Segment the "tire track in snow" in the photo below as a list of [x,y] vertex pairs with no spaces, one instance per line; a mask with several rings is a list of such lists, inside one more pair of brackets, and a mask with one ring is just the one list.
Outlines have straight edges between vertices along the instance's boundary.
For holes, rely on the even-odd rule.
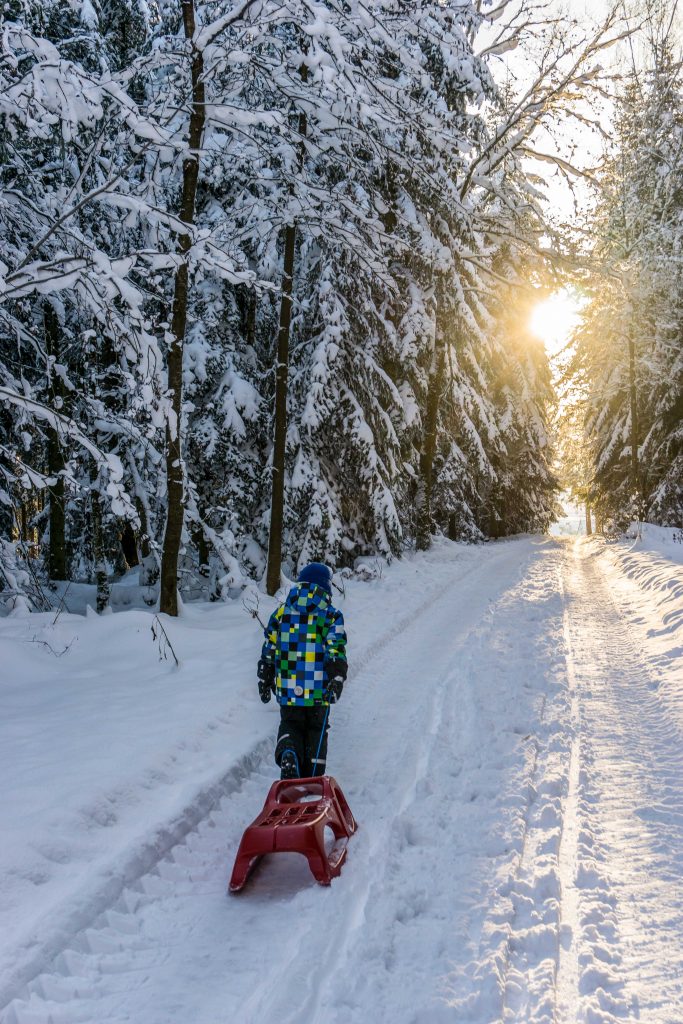
[[567,659],[567,676],[571,733],[565,798],[563,803],[561,832],[558,850],[558,866],[560,882],[560,911],[557,970],[554,985],[554,1006],[553,1023],[558,1024],[571,1019],[572,1011],[578,1004],[579,983],[578,978],[578,955],[575,941],[579,930],[579,911],[578,892],[575,884],[578,866],[580,768],[582,751],[579,707],[571,644],[569,610],[566,588],[564,583],[567,573],[566,564],[563,568],[562,588],[564,601],[563,635]]
[[[453,673],[447,669],[441,678],[435,681],[427,727],[420,737],[417,749],[411,759],[413,766],[403,792],[397,795],[395,812],[383,821],[380,827],[369,832],[364,857],[366,866],[365,879],[341,914],[335,916],[334,925],[325,929],[322,950],[316,948],[314,972],[307,964],[301,974],[301,992],[303,997],[291,1011],[270,999],[264,1004],[259,1002],[256,1014],[248,1013],[244,1020],[268,1020],[276,1013],[280,1024],[298,1024],[317,1021],[328,1023],[335,1019],[336,1009],[327,999],[330,980],[347,972],[357,941],[364,942],[361,930],[367,917],[367,910],[374,891],[386,889],[387,861],[386,852],[394,847],[412,807],[428,791],[427,780],[433,746],[444,721],[444,705],[449,694],[448,685]],[[336,1004],[339,993],[336,989],[332,999]],[[349,1020],[345,1006],[342,1019]]]
[[[385,890],[387,872],[387,855],[407,808],[412,806],[428,761],[432,738],[438,730],[449,679],[451,659],[489,606],[488,591],[504,589],[504,581],[483,578],[486,600],[454,601],[452,607],[442,601],[433,619],[424,624],[417,620],[399,634],[386,662],[377,666],[372,684],[354,692],[355,735],[351,738],[351,757],[341,755],[340,779],[353,776],[359,753],[372,779],[357,790],[345,789],[362,828],[353,840],[353,855],[344,869],[344,888],[337,883],[322,897],[331,904],[322,922],[317,914],[306,931],[291,940],[291,956],[277,966],[266,990],[256,991],[241,1008],[236,1019],[245,1024],[277,1019],[282,1024],[327,1024],[335,1018],[337,1000],[342,1007],[340,1020],[351,1021],[354,1006],[347,1001],[347,993],[359,976],[356,970],[349,976],[344,969],[354,948],[363,946],[373,894]],[[398,680],[414,667],[416,648],[430,659],[426,678],[402,679],[409,684],[407,706],[398,699],[380,715],[377,706],[377,693],[391,694]],[[496,565],[487,566],[493,575],[498,565],[517,578],[523,570],[514,549],[500,550],[494,557]],[[432,698],[426,706],[416,704],[414,688],[427,682],[432,688]],[[444,648],[443,637],[452,629],[456,608],[462,617],[457,636]],[[389,737],[390,762],[386,762],[376,730]],[[327,998],[331,981],[335,994],[332,1006]],[[371,747],[374,739],[380,746],[373,759]],[[366,1011],[361,1008],[361,1020],[367,1020]],[[429,609],[437,602],[430,600],[426,604]],[[421,737],[416,750],[415,737]]]
[[80,893],[78,903],[44,925],[43,934],[34,941],[20,965],[13,968],[0,989],[0,1024],[4,1024],[7,1005],[35,978],[81,933],[88,928],[110,907],[117,903],[125,889],[152,870],[162,859],[207,817],[223,797],[239,790],[245,781],[262,761],[266,751],[271,749],[271,742],[262,740],[237,762],[229,767],[215,782],[199,791],[181,813],[160,827],[110,869],[102,872],[95,882],[90,884]]
[[[213,787],[207,808],[203,794],[181,823],[154,847],[154,860],[138,859],[135,869],[112,878],[112,888],[96,894],[79,912],[79,917],[41,949],[25,972],[42,970],[49,955],[55,956],[54,971],[45,971],[28,984],[23,998],[15,999],[1,1018],[9,1024],[75,1023],[79,1020],[150,1020],[161,1009],[160,1021],[186,1019],[187,1007],[182,1003],[185,981],[163,993],[162,1006],[148,1004],[139,1018],[127,1016],[131,984],[144,1004],[150,981],[173,951],[189,949],[192,959],[192,933],[201,928],[201,915],[191,915],[190,932],[176,944],[165,935],[140,936],[139,915],[155,919],[160,905],[198,899],[204,911],[221,905],[227,866],[222,843],[216,847],[215,835],[228,833],[236,845],[243,827],[256,813],[273,773],[268,757],[260,757],[261,743],[241,765],[229,770],[230,783],[221,782],[224,792],[215,810],[217,795]],[[331,896],[311,887],[307,871],[292,875],[292,865],[283,865],[270,873],[261,898],[255,898],[256,913],[275,902],[285,908],[285,914],[275,915],[274,930],[291,931],[291,893],[304,916]],[[395,640],[399,648],[427,612],[438,603],[444,590],[441,586],[359,659],[353,675],[366,670]],[[508,571],[519,572],[519,553],[510,545],[502,545],[488,553],[482,565],[471,565],[453,579],[453,587],[478,570],[493,571],[496,565],[508,563]],[[282,960],[280,973],[285,977],[319,921],[312,925]],[[350,900],[347,925],[362,921],[366,898]],[[248,966],[243,977],[252,994],[259,983],[259,971]],[[215,937],[218,948],[226,949],[226,938],[222,930]],[[107,984],[118,975],[121,981],[111,994]],[[246,912],[246,924],[255,922],[255,912]],[[223,1010],[205,1019],[223,1021]],[[208,890],[197,889],[197,881],[210,884]],[[236,948],[228,942],[226,953],[237,953]],[[220,926],[224,924],[224,912],[218,914]]]
[[[454,667],[447,679],[440,713],[423,752],[424,773],[392,824],[392,838],[381,873],[373,882],[362,939],[356,949],[348,944],[331,980],[320,989],[310,1015],[300,1019],[321,1024],[365,1024],[369,1006],[381,1007],[380,1019],[421,1024],[501,1020],[503,994],[501,979],[511,960],[522,978],[522,948],[525,967],[534,962],[533,937],[522,921],[521,907],[512,907],[515,894],[523,898],[519,868],[533,791],[533,737],[526,730],[538,726],[548,682],[558,664],[552,628],[550,643],[544,639],[550,623],[561,624],[556,574],[548,571],[556,556],[554,543],[541,544],[521,580],[489,608],[483,620],[458,644]],[[492,880],[505,876],[506,897],[491,916],[476,958],[468,961],[478,906],[489,903]],[[539,782],[538,792],[546,818],[552,800]],[[528,671],[536,654],[543,664],[539,672]],[[551,830],[546,819],[538,824],[547,840]],[[535,891],[538,897],[545,882],[540,879]]]
[[567,730],[567,695],[564,683],[564,654],[561,640],[562,590],[556,547],[551,564],[537,566],[526,582],[534,601],[542,600],[548,605],[540,623],[532,622],[528,634],[520,643],[525,647],[529,675],[538,690],[538,707],[532,730],[525,738],[527,745],[526,765],[519,785],[525,801],[518,809],[518,837],[506,876],[492,900],[488,926],[500,944],[493,954],[486,952],[497,974],[498,1008],[491,997],[488,1006],[481,1000],[474,1020],[525,1023],[552,1021],[555,983],[559,954],[561,892],[559,862],[562,827],[563,798],[567,791],[567,756],[569,745]]
[[587,547],[579,543],[563,559],[564,642],[557,649],[566,660],[563,685],[554,694],[549,671],[540,683],[549,696],[536,733],[529,737],[528,765],[519,782],[528,797],[518,812],[519,826],[514,853],[496,888],[488,894],[488,907],[478,954],[466,970],[470,985],[469,995],[461,973],[453,982],[455,1017],[443,1019],[476,1024],[611,1024],[636,1020],[653,1024],[681,1024],[683,1017],[683,727],[647,672],[651,652],[646,620],[627,624],[613,597],[619,578],[605,579]]
[[606,581],[587,547],[577,544],[566,576],[569,599],[568,636],[580,718],[581,758],[577,790],[575,889],[573,916],[578,917],[573,937],[574,977],[560,973],[558,1012],[559,1023],[640,1020],[653,1024],[679,1024],[683,1018],[683,803],[683,731],[659,698],[647,668],[648,635],[640,624],[627,622],[616,605],[612,580]]

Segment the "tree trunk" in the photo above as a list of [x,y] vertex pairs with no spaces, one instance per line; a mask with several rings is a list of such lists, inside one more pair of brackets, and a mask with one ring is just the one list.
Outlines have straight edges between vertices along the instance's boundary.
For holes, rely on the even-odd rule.
[[[63,472],[66,467],[58,431],[49,425],[47,429],[47,470],[50,477],[57,478],[55,483],[48,488],[49,498],[49,530],[48,573],[50,580],[65,580],[67,576],[66,546],[65,487]],[[64,384],[62,378],[54,372],[53,365],[60,362],[60,326],[55,310],[49,301],[45,301],[43,310],[46,351],[50,361],[50,388],[54,406],[60,409],[64,396]]]
[[[186,256],[191,244],[190,234],[179,235],[178,246],[182,261],[176,270],[171,331],[172,338],[168,354],[168,393],[171,403],[166,432],[167,513],[161,564],[160,610],[175,617],[178,613],[177,576],[184,517],[184,473],[181,444],[183,350],[186,330],[189,286],[188,267]],[[194,223],[200,154],[205,122],[205,89],[203,81],[203,54],[193,46],[191,55],[192,103],[189,130],[189,152],[183,163],[183,179],[181,207],[179,217],[182,222],[189,225]],[[181,0],[185,39],[192,41],[195,31],[195,17],[194,0]]]
[[[159,578],[159,568],[155,554],[152,533],[151,514],[147,495],[133,454],[128,453],[128,463],[134,485],[135,499],[135,504],[140,520],[139,542],[141,569],[140,574],[140,586],[148,588],[154,586]],[[155,602],[153,596],[149,594],[143,599],[150,605]]]
[[101,614],[109,604],[110,598],[110,586],[107,574],[102,525],[102,504],[100,492],[100,480],[98,470],[93,466],[91,473],[91,537],[96,588],[96,611]]
[[591,509],[590,505],[587,501],[585,504],[585,515],[586,535],[591,536],[593,532],[592,526],[591,515]]
[[28,557],[28,547],[31,539],[30,524],[30,513],[28,507],[28,497],[21,500],[20,511],[20,539],[24,546]]
[[148,513],[145,504],[137,494],[135,500],[135,504],[140,520],[140,529],[138,537],[139,542],[140,560],[143,561],[149,558],[152,553],[149,531]]
[[[296,224],[292,223],[286,226],[284,236],[283,274],[279,322],[275,384],[274,434],[272,462],[272,484],[266,588],[269,595],[274,595],[280,586],[281,578],[282,547],[284,516],[284,484],[287,428],[288,424],[287,409],[288,375],[293,281],[296,241]],[[299,170],[303,167],[305,152],[303,141],[307,131],[307,116],[303,112],[298,115],[298,129],[301,140],[299,148]],[[301,65],[300,72],[302,81],[307,81],[307,65]]]
[[139,565],[139,560],[136,536],[129,522],[124,522],[121,528],[119,536],[122,554],[125,561],[126,569],[133,568]]
[[637,517],[640,522],[644,517],[644,501],[642,491],[639,458],[639,428],[637,404],[635,344],[633,334],[633,324],[631,323],[628,342],[629,358],[629,381],[631,428],[631,464],[632,486],[637,504]]
[[244,335],[246,344],[249,350],[254,350],[256,343],[256,331],[257,297],[254,288],[249,288],[245,298],[244,323]]
[[445,347],[439,331],[438,311],[435,331],[434,346],[429,378],[422,444],[419,463],[420,479],[416,501],[416,546],[418,550],[427,550],[431,546],[432,528],[432,514],[433,466],[436,449],[438,413],[445,366]]
[[272,596],[280,587],[284,509],[284,483],[287,427],[287,405],[289,344],[291,321],[292,295],[296,232],[295,224],[287,226],[285,230],[283,277],[279,323],[275,385],[274,439],[272,461],[272,482],[267,577],[267,592]]
[[193,531],[193,540],[198,553],[198,560],[199,564],[198,569],[199,575],[204,578],[208,578],[210,574],[209,558],[210,552],[203,529],[199,526]]

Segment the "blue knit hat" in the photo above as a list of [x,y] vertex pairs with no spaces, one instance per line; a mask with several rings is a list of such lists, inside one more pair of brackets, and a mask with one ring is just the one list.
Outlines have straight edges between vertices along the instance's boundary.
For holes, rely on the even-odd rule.
[[317,585],[331,595],[331,582],[332,574],[329,568],[325,564],[314,562],[305,566],[298,575],[298,582],[304,582]]

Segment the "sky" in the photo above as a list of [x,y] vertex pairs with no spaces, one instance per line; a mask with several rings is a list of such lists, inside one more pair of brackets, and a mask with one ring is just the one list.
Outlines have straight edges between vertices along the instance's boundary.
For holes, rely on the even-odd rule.
[[530,327],[532,332],[543,340],[548,354],[551,358],[559,354],[567,343],[572,332],[579,322],[581,305],[579,297],[570,289],[563,289],[556,292],[537,305],[532,313],[530,320]]
[[[579,294],[566,288],[539,305],[532,317],[530,329],[544,340],[550,357],[556,356],[565,345],[578,321],[581,302]],[[576,178],[571,189],[564,175],[547,164],[536,164],[533,169],[545,178],[551,218],[559,223],[570,224],[578,217],[585,216],[585,211],[595,194],[593,187],[584,179]],[[546,149],[559,143],[555,151],[563,155],[563,143],[567,154],[576,146],[572,159],[575,164],[585,169],[599,166],[609,142],[600,132],[583,129],[577,121],[568,121],[569,134],[566,139],[554,139],[547,133],[544,142]],[[619,63],[627,70],[644,59],[644,45],[636,34],[631,40],[620,42],[605,54],[605,62]],[[585,17],[595,23],[606,14],[610,5],[603,0],[591,0],[590,4],[581,0],[570,0],[570,2],[556,5],[557,9],[566,11],[569,17]],[[612,104],[605,100],[598,108],[603,129],[608,135],[612,114]],[[675,30],[679,41],[683,38],[681,12],[678,10]],[[637,0],[629,6],[642,16],[646,4],[641,0]]]
[[[600,123],[600,129],[585,125],[575,118],[565,118],[554,131],[542,131],[534,141],[537,149],[546,153],[555,153],[578,168],[589,172],[599,167],[609,144],[612,110],[611,102],[601,99],[590,105],[586,103],[580,109],[584,116]],[[528,165],[530,170],[544,179],[549,219],[558,225],[570,226],[583,220],[595,194],[594,188],[587,179],[580,176],[568,176],[550,163],[529,160]],[[529,325],[532,332],[543,339],[551,360],[565,347],[573,329],[578,323],[581,300],[574,290],[562,289],[539,304],[532,315]],[[603,0],[569,0],[553,4],[554,13],[566,18],[567,26],[578,21],[578,32],[590,36],[592,29],[603,21],[612,5]],[[531,79],[535,69],[521,48],[507,53],[494,62],[494,72],[501,82],[510,74],[517,77],[522,85]],[[621,42],[605,52],[600,58],[605,66],[617,62],[630,61],[629,44]]]

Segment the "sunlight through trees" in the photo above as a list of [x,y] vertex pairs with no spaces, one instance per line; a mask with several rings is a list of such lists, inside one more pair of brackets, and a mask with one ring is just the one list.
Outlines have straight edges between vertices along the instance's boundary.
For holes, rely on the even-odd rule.
[[[175,615],[178,594],[228,597],[268,572],[268,590],[310,558],[350,567],[360,555],[399,556],[407,547],[427,548],[436,532],[471,541],[547,528],[557,511],[551,419],[555,402],[549,367],[573,332],[573,359],[561,384],[580,460],[560,463],[602,513],[623,520],[636,511],[674,522],[681,513],[679,71],[666,3],[652,4],[645,26],[630,23],[621,3],[604,9],[600,21],[549,11],[541,0],[508,0],[491,12],[481,3],[379,1],[371,9],[263,0],[75,3],[10,0],[3,33],[0,297],[0,583],[6,606],[49,602],[49,583],[60,578],[97,580],[104,608],[111,579],[137,563],[148,594]],[[626,83],[619,63],[633,50],[636,26],[641,63]],[[590,211],[566,224],[567,200]],[[602,167],[594,168],[596,139],[606,139]],[[615,136],[602,122],[614,110]]]

